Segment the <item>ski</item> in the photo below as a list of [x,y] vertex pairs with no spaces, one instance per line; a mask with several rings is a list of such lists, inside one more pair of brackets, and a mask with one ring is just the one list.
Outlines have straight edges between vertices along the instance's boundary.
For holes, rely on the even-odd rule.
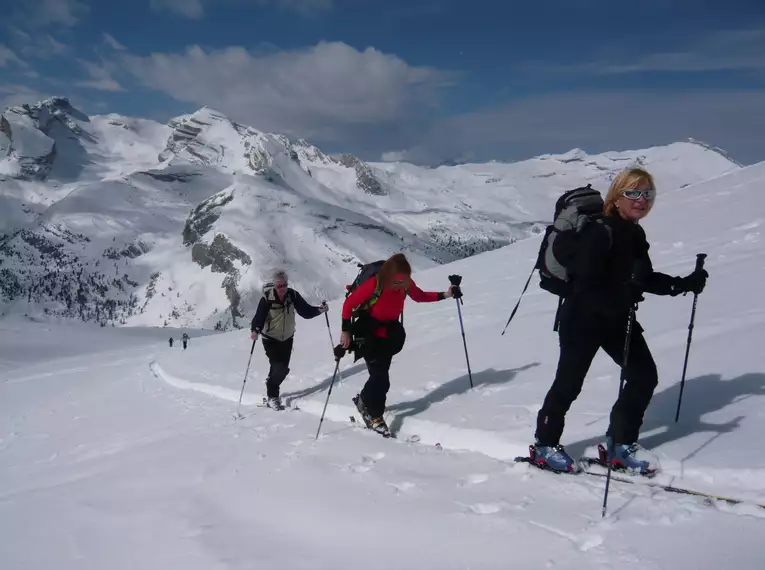
[[[711,504],[715,502],[724,502],[731,505],[748,504],[765,509],[765,504],[703,492],[661,483],[650,480],[655,473],[647,475],[636,475],[621,476],[616,473],[631,473],[623,468],[612,467],[611,480],[622,483],[646,486],[669,493],[682,494],[701,497],[706,499],[705,504]],[[599,458],[589,457],[582,457],[579,461],[579,470],[566,473],[558,471],[537,463],[527,456],[515,457],[515,463],[527,463],[541,470],[558,475],[586,475],[606,478],[608,473],[603,473],[590,469],[594,465],[607,468],[607,464]]]
[[[283,405],[281,409],[273,411],[300,411],[300,409],[296,404],[287,406]],[[250,417],[255,414],[251,413],[245,414],[238,413],[240,414],[234,414],[233,416],[235,420],[241,420]],[[272,409],[267,403],[267,401],[264,397],[263,402],[254,404],[256,408],[268,409]]]

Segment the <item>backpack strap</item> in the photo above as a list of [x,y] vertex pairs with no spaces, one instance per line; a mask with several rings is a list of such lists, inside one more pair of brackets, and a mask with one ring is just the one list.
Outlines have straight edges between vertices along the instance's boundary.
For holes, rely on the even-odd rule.
[[553,330],[554,332],[558,332],[560,321],[560,312],[563,301],[563,297],[559,297],[558,302],[558,304],[554,319],[554,325]]
[[368,311],[379,299],[381,295],[383,287],[378,278],[378,274],[374,276],[376,284],[375,290],[370,298],[357,308],[357,311]]

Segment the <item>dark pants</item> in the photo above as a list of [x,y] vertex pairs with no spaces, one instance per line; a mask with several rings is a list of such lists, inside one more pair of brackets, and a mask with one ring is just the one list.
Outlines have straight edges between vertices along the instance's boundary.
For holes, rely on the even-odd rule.
[[184,340],[183,343],[183,345],[184,351],[187,347],[187,341]]
[[386,328],[387,338],[382,338],[370,335],[366,338],[363,355],[370,376],[360,394],[362,401],[370,415],[374,418],[381,417],[385,410],[386,400],[390,385],[389,370],[392,362],[392,358],[402,350],[406,339],[406,333],[403,326],[399,321],[392,321],[381,324]]
[[289,366],[293,345],[293,338],[282,341],[263,337],[262,343],[267,357],[270,363],[270,370],[266,380],[267,398],[278,398],[280,393],[280,387],[289,372]]
[[369,378],[365,384],[361,392],[361,399],[372,418],[381,417],[384,412],[386,403],[387,393],[390,387],[390,382],[389,371],[392,361],[392,354],[377,354],[364,357],[369,373]]
[[[580,392],[587,372],[599,348],[603,349],[618,365],[622,366],[627,320],[620,326],[592,326],[596,323],[588,323],[586,327],[572,319],[562,319],[559,330],[560,356],[555,379],[538,414],[536,437],[542,445],[557,445],[564,429],[565,415]],[[617,444],[637,442],[644,415],[658,382],[657,369],[642,333],[642,329],[637,322],[633,327],[626,371],[624,390],[611,410],[609,427],[607,433]]]

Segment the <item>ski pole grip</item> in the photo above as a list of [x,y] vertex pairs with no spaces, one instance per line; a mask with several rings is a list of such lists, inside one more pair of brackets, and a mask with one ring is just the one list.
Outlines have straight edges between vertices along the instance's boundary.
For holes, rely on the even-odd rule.
[[704,265],[707,254],[703,253],[699,253],[698,255],[697,253],[696,260],[695,271],[699,272],[699,271],[703,270]]

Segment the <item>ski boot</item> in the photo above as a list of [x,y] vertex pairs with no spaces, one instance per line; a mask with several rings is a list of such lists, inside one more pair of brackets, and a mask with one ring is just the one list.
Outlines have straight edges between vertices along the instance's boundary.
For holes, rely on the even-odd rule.
[[534,444],[529,446],[530,461],[541,468],[562,473],[576,473],[579,469],[576,463],[571,456],[567,453],[563,445],[543,446],[538,441]]
[[273,409],[277,411],[283,411],[285,408],[280,401],[279,397],[272,397],[268,399],[264,398],[264,404],[269,408]]
[[599,457],[603,465],[607,467],[610,459],[612,468],[619,471],[646,476],[654,476],[659,470],[659,462],[656,456],[641,446],[637,442],[630,444],[615,444],[613,457],[611,457],[610,450],[611,441],[608,439],[605,446],[601,443],[598,447]]
[[367,428],[387,438],[392,435],[383,417],[381,416],[374,418],[370,415],[359,394],[352,398],[352,399]]

